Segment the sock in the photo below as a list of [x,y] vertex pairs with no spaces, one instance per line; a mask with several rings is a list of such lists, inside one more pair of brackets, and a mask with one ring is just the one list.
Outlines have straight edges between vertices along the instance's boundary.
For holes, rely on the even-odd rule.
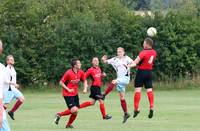
[[92,105],[92,102],[88,101],[86,102],[85,102],[81,104],[80,103],[80,108],[84,108]]
[[110,93],[113,89],[115,86],[115,85],[111,83],[109,84],[108,85],[106,89],[104,94],[106,95]]
[[22,102],[19,100],[17,100],[17,101],[11,110],[11,112],[13,112],[14,113],[20,106],[23,102]]
[[106,113],[104,103],[100,103],[100,108],[103,119],[106,115]]
[[134,99],[134,110],[137,111],[138,111],[139,104],[140,100],[141,94],[140,92],[135,92]]
[[60,116],[64,116],[72,114],[71,113],[69,109],[66,110],[62,112],[56,113]]
[[67,124],[67,126],[69,126],[73,123],[77,116],[77,114],[71,114],[71,115]]
[[149,91],[148,93],[147,91],[148,100],[149,98],[150,109],[153,109],[154,103],[154,98],[153,91]]
[[121,101],[121,106],[125,114],[126,112],[127,114],[127,107],[126,100],[124,99],[122,100]]

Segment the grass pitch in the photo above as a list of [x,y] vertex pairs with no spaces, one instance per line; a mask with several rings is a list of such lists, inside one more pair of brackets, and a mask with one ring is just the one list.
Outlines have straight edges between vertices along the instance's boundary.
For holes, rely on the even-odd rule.
[[[131,115],[126,124],[122,124],[122,119],[123,115],[119,99],[117,92],[113,92],[105,99],[106,109],[107,113],[114,117],[110,120],[102,120],[98,102],[93,106],[84,109],[80,109],[79,113],[74,125],[76,131],[200,131],[200,90],[172,90],[168,91],[155,91],[155,114],[152,119],[148,119],[148,115],[149,107],[148,100],[144,91],[141,99],[140,108],[141,112],[135,120]],[[62,117],[58,126],[54,124],[54,117],[55,113],[59,111],[63,111],[66,107],[64,100],[62,97],[60,92],[35,92],[31,93],[29,92],[25,92],[26,101],[22,107],[15,113],[15,121],[11,120],[8,115],[7,117],[12,131],[57,131],[72,130],[70,129],[65,129],[65,125],[69,117]],[[133,113],[133,92],[129,91],[126,95],[129,113]],[[88,95],[90,94],[80,94],[80,102],[84,101],[89,100]]]

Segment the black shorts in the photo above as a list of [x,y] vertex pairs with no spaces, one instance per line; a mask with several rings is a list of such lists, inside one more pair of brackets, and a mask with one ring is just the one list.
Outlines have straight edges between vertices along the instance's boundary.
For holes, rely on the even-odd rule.
[[101,91],[101,88],[97,86],[91,86],[90,91],[90,96],[89,97],[95,100],[98,100],[103,98]]
[[136,76],[135,79],[135,88],[139,87],[143,87],[144,84],[145,89],[153,88],[152,79],[152,71],[146,70],[137,70]]
[[80,107],[79,100],[79,96],[77,95],[75,96],[64,96],[65,101],[68,108],[70,109],[75,106],[79,108]]

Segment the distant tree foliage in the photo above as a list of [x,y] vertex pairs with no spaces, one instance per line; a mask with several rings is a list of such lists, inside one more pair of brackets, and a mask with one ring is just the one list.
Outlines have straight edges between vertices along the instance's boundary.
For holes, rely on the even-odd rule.
[[[15,57],[16,63],[16,68],[18,75],[18,79],[22,85],[40,84],[44,82],[53,83],[57,83],[66,69],[70,68],[70,63],[71,58],[76,57],[80,59],[82,63],[82,68],[85,70],[91,66],[91,60],[93,56],[100,57],[106,53],[109,57],[116,55],[116,48],[120,46],[125,47],[127,55],[134,59],[142,48],[142,43],[146,36],[146,31],[148,27],[153,26],[157,28],[158,33],[155,39],[155,48],[158,52],[158,58],[155,65],[155,78],[158,80],[164,80],[170,77],[179,78],[179,76],[191,76],[195,73],[197,73],[200,68],[200,21],[199,17],[190,15],[184,15],[178,12],[168,12],[165,16],[160,13],[155,13],[155,17],[149,17],[135,16],[133,11],[126,7],[121,0],[1,0],[0,5],[0,37],[4,44],[4,55],[0,62],[5,62],[5,56],[12,53]],[[108,75],[108,79],[114,77],[114,72],[112,67],[100,64]],[[133,68],[133,77],[135,70]]]

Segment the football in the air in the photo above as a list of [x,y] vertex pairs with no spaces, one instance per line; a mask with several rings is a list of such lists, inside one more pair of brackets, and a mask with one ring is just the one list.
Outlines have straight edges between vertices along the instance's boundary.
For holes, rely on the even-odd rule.
[[151,37],[155,37],[157,33],[157,31],[155,27],[151,27],[147,29],[147,35]]

